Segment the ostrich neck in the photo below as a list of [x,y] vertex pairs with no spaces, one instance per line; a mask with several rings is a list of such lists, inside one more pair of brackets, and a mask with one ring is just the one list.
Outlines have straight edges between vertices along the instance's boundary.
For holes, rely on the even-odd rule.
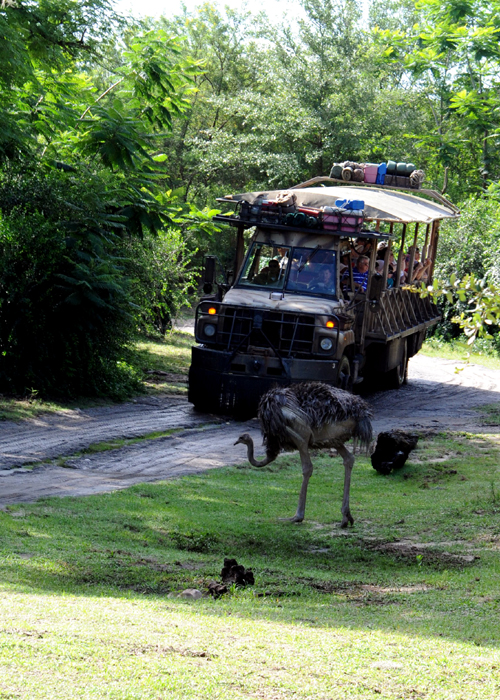
[[251,464],[256,467],[261,467],[265,466],[272,461],[272,457],[271,459],[268,454],[263,460],[259,461],[255,459],[254,454],[254,445],[252,440],[251,442],[247,444],[248,459]]

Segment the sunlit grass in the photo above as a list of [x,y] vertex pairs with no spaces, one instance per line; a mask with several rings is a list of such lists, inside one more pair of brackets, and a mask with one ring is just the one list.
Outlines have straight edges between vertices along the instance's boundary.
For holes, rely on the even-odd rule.
[[435,357],[480,365],[492,369],[500,369],[500,359],[497,354],[493,349],[484,350],[477,347],[476,345],[468,346],[466,342],[458,341],[445,342],[438,338],[431,338],[427,339],[422,348],[421,353],[430,357]]
[[0,395],[0,421],[7,420],[19,421],[35,418],[44,414],[59,414],[70,413],[76,409],[81,409],[96,406],[108,405],[114,403],[109,399],[90,399],[87,397],[82,397],[68,401],[56,400],[43,400],[36,397],[37,396],[23,398]]
[[191,348],[195,342],[194,338],[191,334],[174,331],[167,334],[164,339],[141,340],[135,343],[135,347],[141,358],[144,369],[159,369],[174,373],[187,373],[191,360]]
[[[187,392],[187,376],[191,360],[191,348],[195,342],[192,334],[174,331],[167,334],[164,339],[159,339],[144,341],[139,341],[135,344],[136,356],[136,363],[143,371],[143,385],[149,393],[178,393],[183,394]],[[166,372],[167,376],[160,374],[147,374],[147,370]]]
[[[284,699],[369,698],[490,699],[499,697],[500,680],[499,621],[500,485],[497,437],[466,435],[423,437],[404,469],[386,478],[375,473],[366,457],[356,457],[350,505],[356,524],[346,532],[338,528],[343,475],[340,459],[324,454],[315,454],[305,522],[299,526],[278,521],[294,512],[301,480],[298,456],[284,455],[266,470],[227,468],[160,484],[142,484],[123,491],[87,498],[46,499],[38,503],[14,506],[0,516],[0,698],[113,698],[178,699],[247,698]],[[209,580],[218,580],[224,557],[232,556],[255,573],[256,586],[233,591],[217,601],[208,597],[189,602],[171,596],[192,586],[206,592]]]

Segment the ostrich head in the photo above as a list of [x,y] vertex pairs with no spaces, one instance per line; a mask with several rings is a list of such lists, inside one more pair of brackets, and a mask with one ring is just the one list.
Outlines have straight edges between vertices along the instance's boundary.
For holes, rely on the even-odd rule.
[[262,467],[273,461],[276,457],[278,453],[271,453],[267,449],[267,454],[265,458],[261,461],[256,460],[254,457],[254,443],[252,437],[247,433],[243,433],[233,445],[242,444],[247,446],[248,459],[251,464],[256,467]]
[[248,433],[243,433],[245,434],[240,435],[236,442],[233,445],[244,444],[248,446],[252,445],[253,447],[253,441],[251,437]]

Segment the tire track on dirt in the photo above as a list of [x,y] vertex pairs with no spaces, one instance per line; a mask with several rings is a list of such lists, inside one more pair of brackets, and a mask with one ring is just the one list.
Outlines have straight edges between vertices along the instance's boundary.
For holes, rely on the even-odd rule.
[[62,467],[51,464],[41,466],[30,472],[14,472],[0,480],[0,510],[10,503],[21,502],[32,502],[47,496],[80,496],[112,491],[128,487],[134,484],[176,478],[227,465],[246,461],[246,454],[232,445],[242,431],[252,431],[257,438],[256,420],[244,424],[236,423],[209,426],[208,428],[191,430],[171,436],[148,440],[121,448],[67,460],[68,467]]
[[0,470],[29,463],[46,461],[57,457],[71,455],[88,447],[93,444],[117,438],[133,438],[177,428],[194,427],[211,421],[218,422],[218,417],[197,414],[183,397],[145,397],[125,404],[71,411],[60,414],[47,414],[38,418],[20,423],[6,422],[0,424]]

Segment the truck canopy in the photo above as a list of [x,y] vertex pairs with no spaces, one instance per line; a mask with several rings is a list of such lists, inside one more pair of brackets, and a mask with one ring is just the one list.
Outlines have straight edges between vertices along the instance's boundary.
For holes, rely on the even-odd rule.
[[[421,196],[382,188],[372,187],[349,186],[309,187],[302,189],[300,185],[288,190],[279,190],[252,192],[230,195],[219,199],[220,202],[233,203],[244,201],[252,204],[258,200],[266,199],[273,200],[280,194],[287,193],[295,195],[297,206],[320,208],[326,206],[334,207],[336,199],[362,199],[364,203],[364,215],[365,221],[383,221],[393,223],[418,223],[427,224],[447,218],[458,218],[459,210],[441,195],[433,190],[418,190]],[[439,200],[438,202],[423,198],[424,196]]]

